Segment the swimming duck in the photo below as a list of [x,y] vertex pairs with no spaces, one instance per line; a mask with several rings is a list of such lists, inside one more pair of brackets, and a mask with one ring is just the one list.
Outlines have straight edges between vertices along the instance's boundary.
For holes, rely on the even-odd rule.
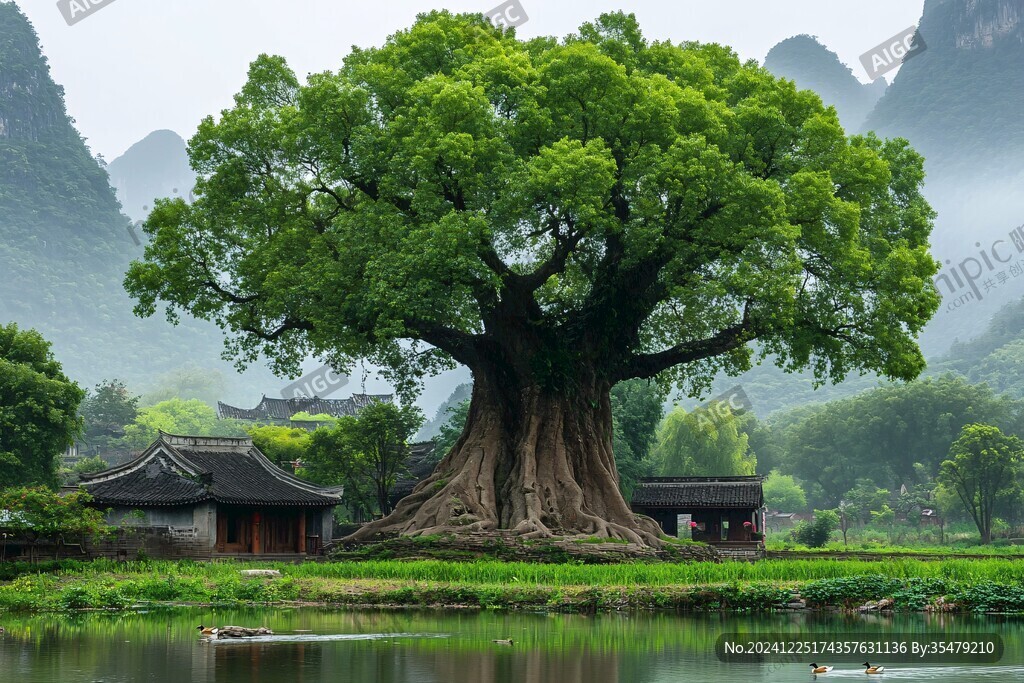
[[811,663],[810,666],[812,669],[812,673],[817,674],[821,674],[828,673],[832,671],[834,667],[830,666],[820,666],[816,663]]
[[512,639],[496,639],[491,642],[501,645],[506,645],[510,646],[514,644]]
[[884,666],[871,666],[867,661],[862,665],[866,667],[865,672],[867,674],[881,674],[884,670]]
[[200,632],[201,635],[208,636],[216,636],[218,632],[218,628],[214,628],[204,627],[201,623],[197,628]]

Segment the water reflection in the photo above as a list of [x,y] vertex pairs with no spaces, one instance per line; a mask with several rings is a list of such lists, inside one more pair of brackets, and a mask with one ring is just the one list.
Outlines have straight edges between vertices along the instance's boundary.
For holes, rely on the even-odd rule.
[[[187,609],[123,615],[90,614],[73,616],[5,617],[6,636],[0,637],[0,679],[29,683],[96,681],[115,683],[133,681],[216,683],[303,683],[328,680],[431,683],[529,683],[547,681],[562,683],[664,683],[682,680],[741,682],[812,680],[805,663],[724,665],[714,657],[715,640],[722,633],[794,632],[821,636],[841,632],[923,632],[1000,633],[1006,644],[1006,656],[998,666],[925,667],[910,665],[886,666],[886,680],[1021,680],[1024,675],[1024,621],[1015,617],[808,615],[780,615],[763,617],[651,615],[578,616],[458,612],[340,612],[325,610],[209,610]],[[269,626],[281,637],[242,642],[199,640],[196,624]],[[864,677],[862,669],[843,664],[828,678]],[[501,646],[491,640],[512,638],[513,646]]]

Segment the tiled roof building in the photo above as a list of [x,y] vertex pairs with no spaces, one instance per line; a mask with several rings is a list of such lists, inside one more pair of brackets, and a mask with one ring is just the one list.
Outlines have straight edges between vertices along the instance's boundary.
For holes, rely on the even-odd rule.
[[715,545],[721,553],[725,547],[731,546],[743,554],[751,547],[759,549],[751,553],[756,556],[764,538],[765,517],[762,476],[722,476],[717,477],[663,477],[642,479],[634,490],[631,506],[634,511],[654,518],[668,536],[679,536],[685,531],[685,537]]
[[145,514],[144,526],[166,528],[172,537],[186,538],[199,556],[232,555],[278,555],[315,553],[329,539],[332,526],[331,511],[340,501],[343,490],[323,488],[289,474],[273,464],[246,438],[176,436],[163,433],[137,460],[82,479],[82,484],[93,497],[95,506],[111,510],[112,521],[120,521],[135,509]]

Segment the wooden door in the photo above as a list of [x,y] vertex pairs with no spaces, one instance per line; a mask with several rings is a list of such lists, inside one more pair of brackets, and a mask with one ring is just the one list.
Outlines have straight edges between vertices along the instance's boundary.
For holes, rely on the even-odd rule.
[[217,540],[216,547],[218,552],[227,553],[251,553],[251,536],[250,511],[241,510],[222,506],[217,509]]

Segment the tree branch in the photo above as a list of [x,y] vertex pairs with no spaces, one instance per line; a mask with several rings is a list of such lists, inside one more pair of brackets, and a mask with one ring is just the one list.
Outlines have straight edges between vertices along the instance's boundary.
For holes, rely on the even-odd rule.
[[240,330],[247,332],[264,341],[275,341],[287,332],[297,330],[312,331],[315,326],[307,321],[287,319],[274,330],[268,332],[253,325],[243,325],[239,326]]
[[480,342],[477,336],[446,327],[432,322],[419,320],[421,321],[408,321],[405,326],[417,335],[419,339],[445,352],[458,362],[471,368],[478,364],[480,356],[478,347]]
[[634,355],[623,363],[620,369],[613,377],[614,382],[632,378],[648,379],[671,367],[719,355],[739,347],[756,338],[751,322],[745,319],[741,324],[724,329],[709,338],[687,342],[653,354]]
[[520,284],[528,291],[532,292],[539,288],[551,277],[564,271],[568,259],[584,237],[585,231],[574,232],[572,229],[573,225],[571,221],[566,223],[570,233],[564,235],[557,230],[553,232],[556,243],[553,253],[549,259],[532,272],[521,277]]

